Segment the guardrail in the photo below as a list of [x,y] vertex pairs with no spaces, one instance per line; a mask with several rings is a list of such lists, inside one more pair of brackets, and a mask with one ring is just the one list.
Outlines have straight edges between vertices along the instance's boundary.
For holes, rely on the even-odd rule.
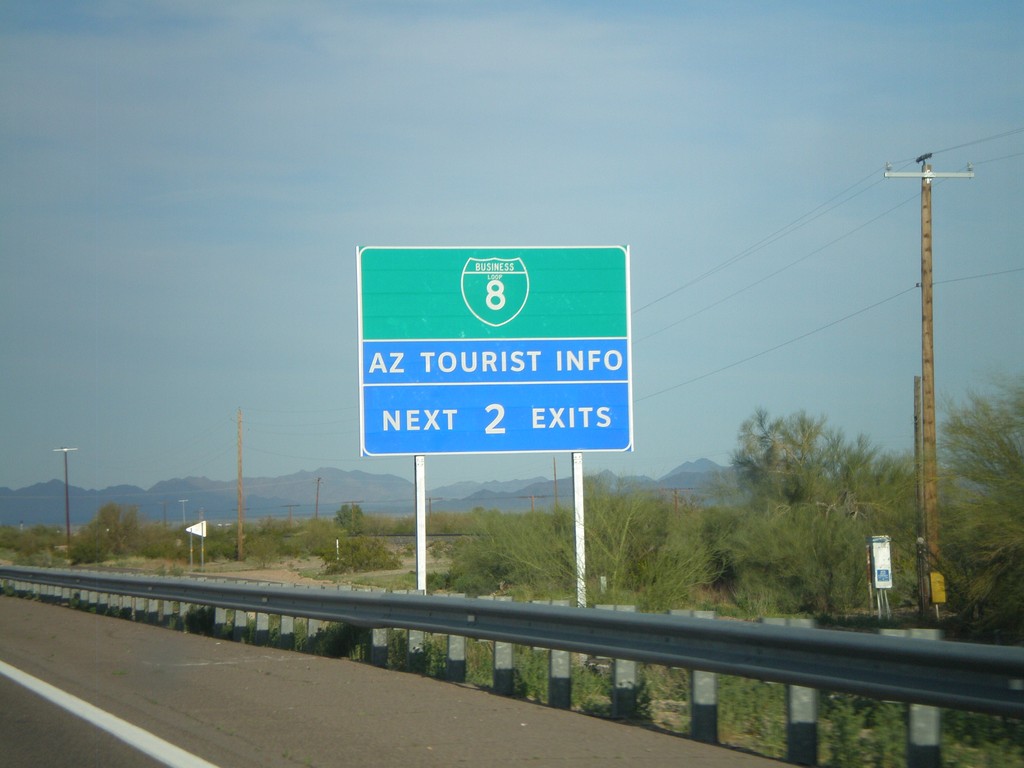
[[467,598],[351,591],[15,567],[0,567],[0,580],[15,585],[45,586],[71,593],[92,592],[350,624],[368,628],[395,628],[472,638],[757,679],[808,689],[851,693],[870,698],[1024,718],[1024,648],[980,645],[903,636],[875,635],[771,623],[713,620],[683,615],[648,614]]

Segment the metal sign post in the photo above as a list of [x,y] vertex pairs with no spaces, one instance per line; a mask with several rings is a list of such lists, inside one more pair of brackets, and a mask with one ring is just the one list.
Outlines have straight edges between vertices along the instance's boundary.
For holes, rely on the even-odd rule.
[[577,607],[587,607],[586,582],[585,522],[584,514],[583,473],[582,452],[572,452],[572,470],[574,505],[574,535],[576,566],[577,596]]
[[870,586],[874,589],[879,619],[892,617],[888,597],[888,591],[893,587],[893,576],[891,552],[891,538],[887,536],[870,536],[867,540],[869,560],[871,568]]
[[416,527],[416,576],[417,590],[426,593],[426,494],[425,471],[425,456],[417,455],[414,459],[414,475]]
[[190,534],[190,570],[193,566],[193,535],[199,535],[201,543],[201,569],[205,568],[205,538],[207,535],[207,521],[203,520],[185,529]]

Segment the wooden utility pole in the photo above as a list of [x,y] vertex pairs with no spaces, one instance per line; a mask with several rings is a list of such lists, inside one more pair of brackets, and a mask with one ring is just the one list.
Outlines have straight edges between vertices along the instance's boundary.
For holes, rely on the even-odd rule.
[[62,447],[54,450],[54,452],[63,452],[64,458],[65,513],[66,529],[66,554],[70,560],[71,533],[70,520],[69,488],[68,479],[68,452],[77,451],[77,448],[72,448]]
[[[937,438],[935,404],[934,363],[932,242],[932,179],[922,174],[921,183],[921,240],[922,376],[922,492],[926,540],[931,564],[937,563],[939,552],[937,508]],[[924,172],[931,172],[932,165],[924,165]]]
[[237,446],[238,450],[237,463],[237,498],[238,514],[237,537],[237,559],[240,561],[244,559],[244,508],[243,475],[242,432],[242,411],[239,407],[237,414]]
[[318,519],[319,497],[320,485],[322,481],[322,477],[316,477],[316,491],[315,504],[314,519]]
[[916,550],[919,606],[919,613],[923,617],[930,603],[929,572],[926,541],[926,533],[927,527],[924,515],[923,492],[921,411],[921,376],[914,376],[914,471],[916,496],[917,528]]
[[915,160],[923,166],[920,172],[891,172],[887,164],[885,178],[919,178],[921,183],[921,301],[922,311],[921,434],[922,507],[929,569],[936,567],[940,553],[939,544],[937,448],[935,402],[933,323],[932,237],[932,181],[937,178],[973,178],[974,174],[969,164],[967,172],[937,173],[925,162],[931,158],[931,153],[926,153]]

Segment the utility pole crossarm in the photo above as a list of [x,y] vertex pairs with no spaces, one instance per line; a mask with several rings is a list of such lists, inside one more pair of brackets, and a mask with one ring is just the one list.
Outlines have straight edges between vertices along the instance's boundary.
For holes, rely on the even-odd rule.
[[964,172],[937,172],[932,170],[930,166],[920,171],[908,172],[896,172],[891,170],[891,164],[887,163],[884,178],[909,178],[926,179],[949,178],[974,178],[975,174],[970,163],[968,165],[968,170]]
[[925,172],[897,172],[885,171],[884,178],[922,178],[926,179],[947,178],[974,178],[975,175],[973,171],[961,172],[935,172],[931,171]]

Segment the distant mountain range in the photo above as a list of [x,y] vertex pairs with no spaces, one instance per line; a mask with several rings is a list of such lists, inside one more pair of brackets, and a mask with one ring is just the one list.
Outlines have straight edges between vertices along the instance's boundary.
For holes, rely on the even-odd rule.
[[[414,510],[414,487],[411,481],[395,475],[324,468],[311,472],[304,471],[285,476],[243,478],[246,519],[326,516],[331,519],[342,504],[358,503],[367,514],[412,514]],[[201,516],[212,521],[237,519],[237,485],[235,481],[215,481],[201,476],[161,481],[148,490],[127,484],[89,491],[72,485],[68,488],[72,525],[81,525],[92,519],[100,507],[109,502],[136,507],[147,520],[192,523]],[[480,507],[514,511],[549,508],[555,503],[572,504],[572,478],[560,478],[556,484],[551,479],[536,477],[518,480],[481,482],[466,481],[430,490],[428,505],[432,511],[464,512]],[[0,487],[0,525],[65,524],[64,484],[57,479],[15,490]],[[684,493],[700,492],[723,467],[703,458],[695,462],[686,462],[659,479],[640,476],[621,478],[607,471],[598,475],[611,484]]]

